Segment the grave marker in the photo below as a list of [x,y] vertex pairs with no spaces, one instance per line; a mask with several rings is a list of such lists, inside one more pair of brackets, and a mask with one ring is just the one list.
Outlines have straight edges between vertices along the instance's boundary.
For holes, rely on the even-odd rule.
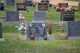
[[0,21],[0,38],[2,38],[2,23]]
[[34,12],[33,19],[33,21],[45,21],[46,19],[46,12],[41,12],[43,11],[39,12]]
[[24,3],[17,3],[17,11],[26,11],[26,4]]
[[6,14],[6,21],[19,21],[19,12],[15,11],[7,11]]
[[75,19],[75,15],[73,11],[63,11],[65,12],[61,12],[61,21],[74,21]]
[[68,22],[68,36],[80,36],[80,21],[71,21],[73,22]]
[[41,0],[41,2],[45,2],[49,3],[49,0]]
[[5,0],[6,5],[16,6],[15,5],[15,0]]
[[33,5],[32,0],[25,0],[26,6],[32,6]]
[[46,36],[47,38],[46,26],[45,28],[45,23],[39,23],[35,22],[37,23],[28,23],[28,27],[27,31],[28,37],[32,37],[31,36],[36,38],[37,39],[39,37],[41,37],[43,40]]
[[79,12],[80,10],[80,4],[79,2],[78,6]]
[[0,11],[3,11],[4,9],[4,3],[0,3]]
[[50,5],[46,2],[40,2],[42,3],[38,3],[38,11],[47,11],[48,9],[48,5]]

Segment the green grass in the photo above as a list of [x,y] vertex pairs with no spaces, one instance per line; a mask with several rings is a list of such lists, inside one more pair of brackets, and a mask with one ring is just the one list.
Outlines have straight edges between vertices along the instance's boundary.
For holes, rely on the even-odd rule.
[[[40,53],[80,53],[80,41],[78,40],[58,40],[46,41],[40,40],[42,41],[30,41],[26,40],[24,41],[20,41],[19,37],[18,39],[19,34],[11,33],[4,33],[4,39],[5,41],[4,42],[0,42],[0,53],[37,53],[35,52]],[[14,40],[10,39],[10,36],[13,35],[17,37],[16,40]]]

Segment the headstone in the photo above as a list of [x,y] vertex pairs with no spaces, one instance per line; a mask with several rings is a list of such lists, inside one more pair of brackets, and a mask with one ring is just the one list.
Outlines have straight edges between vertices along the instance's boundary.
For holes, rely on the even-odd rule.
[[80,21],[71,21],[73,22],[68,22],[68,36],[80,36]]
[[17,11],[26,11],[26,4],[24,3],[17,3]]
[[0,21],[0,38],[2,38],[2,23]]
[[16,6],[15,5],[15,0],[5,0],[6,5]]
[[27,31],[28,37],[31,37],[32,36],[36,38],[37,39],[39,37],[41,37],[41,40],[43,38],[44,39],[47,35],[45,24],[46,23],[28,23],[28,27]]
[[45,21],[46,19],[46,12],[41,12],[43,11],[39,12],[34,12],[33,19],[33,21]]
[[6,14],[6,21],[19,21],[19,12],[15,11],[7,11]]
[[80,10],[80,4],[79,2],[78,6],[79,12]]
[[48,2],[49,4],[49,0],[41,0],[41,2]]
[[46,2],[40,2],[42,3],[38,3],[38,11],[48,11],[48,6],[50,5]]
[[75,13],[72,11],[63,11],[65,12],[61,12],[61,21],[74,21],[75,19]]
[[32,6],[33,5],[32,0],[25,0],[26,6]]
[[4,11],[4,3],[0,3],[0,11]]

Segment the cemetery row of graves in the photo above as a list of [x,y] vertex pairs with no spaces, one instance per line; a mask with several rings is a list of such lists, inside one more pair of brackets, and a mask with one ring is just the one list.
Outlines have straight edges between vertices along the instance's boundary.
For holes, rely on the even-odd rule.
[[[53,5],[49,3],[49,1],[47,2],[42,0],[42,2],[34,4],[33,5],[32,0],[25,0],[26,2],[27,3],[21,2],[23,3],[18,3],[14,1],[16,0],[3,0],[6,2],[1,2],[0,7],[0,39],[4,40],[2,41],[0,41],[0,53],[80,53],[80,46],[79,48],[80,44],[80,34],[79,36],[80,32],[80,3],[77,7],[76,6],[77,10],[74,10],[70,5],[69,7],[68,3],[60,3],[56,6]],[[38,41],[33,41],[36,40]],[[48,41],[43,41],[46,40]]]
[[[80,37],[80,28],[79,30],[80,26],[80,22],[77,18],[76,20],[76,14],[80,13],[80,2],[78,6],[77,5],[77,10],[73,9],[72,7],[67,4],[69,3],[60,3],[55,7],[48,2],[50,1],[42,1],[39,3],[35,3],[37,4],[32,3],[32,1],[28,1],[26,0],[25,2],[19,3],[15,3],[15,0],[4,0],[4,2],[0,3],[0,12],[3,13],[3,11],[5,15],[1,17],[0,28],[0,38],[3,38],[3,33],[5,32],[2,32],[6,29],[3,30],[3,26],[2,28],[3,25],[11,23],[10,25],[17,23],[19,23],[19,24],[13,27],[11,27],[11,29],[14,28],[16,28],[12,30],[16,30],[20,31],[22,36],[26,36],[26,38],[28,38],[32,40],[44,40],[42,39],[46,40],[50,40],[49,39],[53,40],[55,37],[54,37],[55,35],[54,34],[60,33],[57,35],[60,35],[62,39],[76,39],[74,38],[79,39]],[[59,15],[57,15],[57,16],[53,14],[51,13],[53,15],[51,16],[50,14],[50,18],[51,17],[54,15],[54,16],[57,20],[58,21],[53,21],[52,19],[52,23],[49,23],[49,21],[46,22],[46,18],[47,20],[46,16],[49,16],[46,14],[50,13],[50,11],[53,11],[53,13],[59,13]],[[22,13],[23,13],[27,12],[25,15],[27,15],[27,13],[29,13],[31,10],[28,9],[32,8],[36,9],[32,12],[31,11],[32,15],[28,15],[29,16],[33,17],[32,18],[32,21],[30,22],[25,21],[26,18],[27,21],[27,17],[28,16],[24,17]],[[10,10],[6,10],[5,7],[6,6],[12,6],[16,8],[16,9],[15,11],[11,10],[10,12]],[[54,28],[53,29],[54,25],[53,27],[54,24],[56,28],[55,27],[56,32],[53,32]],[[59,20],[55,17],[58,17],[59,16]],[[56,26],[57,24],[58,26],[58,27]],[[50,19],[49,17],[48,19]],[[8,28],[7,30],[9,30]]]

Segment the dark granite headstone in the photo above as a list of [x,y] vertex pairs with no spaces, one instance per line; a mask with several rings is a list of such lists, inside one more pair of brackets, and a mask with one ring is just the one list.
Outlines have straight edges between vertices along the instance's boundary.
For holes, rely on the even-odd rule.
[[24,3],[17,3],[17,11],[26,11],[26,4]]
[[43,11],[39,12],[34,12],[33,19],[33,21],[45,21],[46,19],[46,12],[41,12]]
[[15,5],[15,0],[5,0],[6,5],[16,6]]
[[28,26],[27,31],[28,37],[32,37],[30,36],[37,37],[43,37],[43,38],[47,35],[46,28],[44,25],[46,23],[42,24],[44,23],[28,23]]
[[4,3],[0,3],[0,11],[4,11]]
[[61,21],[74,21],[75,19],[75,13],[72,11],[63,11],[65,12],[61,12]]
[[2,23],[0,21],[0,38],[2,38]]
[[6,14],[6,21],[19,21],[19,12],[15,11],[7,11]]
[[40,2],[42,3],[38,3],[38,11],[47,11],[48,9],[49,4],[46,2]]
[[79,2],[78,6],[79,12],[80,10],[80,4]]
[[41,0],[41,2],[45,2],[49,3],[49,0]]
[[80,36],[80,21],[71,21],[73,22],[68,22],[68,36]]
[[26,6],[32,6],[33,5],[32,0],[25,0]]

